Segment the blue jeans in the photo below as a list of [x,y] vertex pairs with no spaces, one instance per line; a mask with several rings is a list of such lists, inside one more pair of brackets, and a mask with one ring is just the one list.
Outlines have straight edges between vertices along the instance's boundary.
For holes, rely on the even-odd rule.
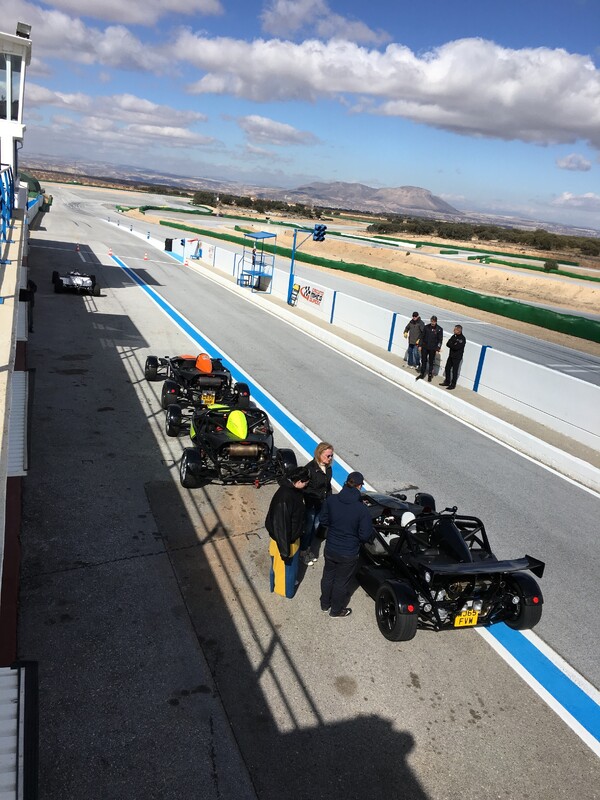
[[305,523],[304,532],[301,538],[301,542],[300,547],[301,551],[305,551],[310,548],[314,535],[319,525],[319,514],[320,510],[315,507],[305,508]]
[[407,360],[408,366],[420,367],[420,354],[418,346],[415,344],[409,344],[408,349]]

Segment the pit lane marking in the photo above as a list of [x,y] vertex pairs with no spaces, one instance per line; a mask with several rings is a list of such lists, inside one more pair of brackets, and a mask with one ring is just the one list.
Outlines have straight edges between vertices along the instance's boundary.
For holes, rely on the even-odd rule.
[[[600,756],[600,693],[533,633],[528,636],[501,623],[491,628],[475,628],[476,632],[488,643],[595,754]],[[119,258],[114,255],[110,256],[173,323],[195,343],[214,356],[220,356],[236,380],[243,379],[250,385],[252,398],[269,414],[278,430],[290,439],[307,458],[312,458],[312,450],[319,440],[314,433],[264,389],[247,375],[238,364],[225,355],[185,317],[148,285]],[[352,467],[336,457],[333,477],[336,487],[340,488]],[[552,469],[539,464],[549,471],[598,497],[599,494],[582,486]],[[534,459],[521,453],[508,445],[497,443],[537,464]],[[498,440],[469,424],[462,423],[492,440]],[[365,366],[361,366],[397,386],[393,381]],[[422,398],[434,408],[435,404]],[[331,346],[326,344],[333,352],[338,352]],[[369,491],[374,489],[365,484]]]

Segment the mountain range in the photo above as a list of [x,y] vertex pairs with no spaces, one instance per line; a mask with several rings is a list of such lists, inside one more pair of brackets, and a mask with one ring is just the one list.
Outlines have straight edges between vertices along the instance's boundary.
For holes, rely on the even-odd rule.
[[599,237],[600,231],[515,216],[501,216],[472,211],[459,211],[426,189],[412,186],[403,186],[395,188],[376,188],[358,183],[334,182],[315,182],[292,189],[262,186],[231,181],[185,176],[115,163],[78,160],[74,162],[55,157],[33,154],[21,155],[22,169],[39,173],[39,179],[51,181],[55,172],[54,180],[60,180],[62,175],[70,175],[84,183],[86,178],[94,178],[115,187],[142,188],[148,184],[192,191],[207,191],[299,203],[352,211],[365,211],[378,214],[391,214],[510,227],[532,230],[539,228],[558,234]]

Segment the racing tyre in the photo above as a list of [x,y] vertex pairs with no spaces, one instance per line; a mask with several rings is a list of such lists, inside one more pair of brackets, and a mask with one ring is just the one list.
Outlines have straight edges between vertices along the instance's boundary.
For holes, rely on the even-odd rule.
[[197,487],[198,481],[194,473],[202,464],[202,460],[196,450],[187,447],[183,452],[182,458],[180,462],[180,482],[182,487],[190,489]]
[[144,373],[145,377],[148,381],[152,381],[157,379],[158,373],[158,358],[155,356],[148,356],[145,363]]
[[101,293],[100,286],[95,282],[93,282],[92,291],[92,295],[95,297],[99,297]]
[[[404,584],[398,584],[391,582],[386,582],[378,588],[375,600],[375,609],[377,624],[380,631],[385,638],[391,641],[407,641],[413,639],[417,632],[418,618],[416,607],[413,613],[402,612],[402,606],[405,602],[406,593],[412,594],[412,590]],[[404,587],[406,591],[401,591],[400,587]]]
[[63,286],[62,282],[59,277],[58,277],[54,283],[54,292],[57,293],[61,293],[63,290]]
[[173,404],[168,407],[166,411],[165,428],[167,436],[172,437],[177,437],[181,430],[181,423],[182,417],[181,408],[178,404]]
[[519,584],[515,581],[513,585],[516,594],[519,598],[519,602],[513,606],[513,611],[512,615],[504,620],[509,627],[515,630],[528,630],[534,628],[539,622],[541,618],[543,606],[541,592],[537,595],[540,601],[536,604],[526,604],[525,600],[525,596]]
[[236,407],[240,409],[248,409],[250,406],[250,390],[246,383],[237,383],[234,385],[235,403]]
[[59,275],[58,271],[54,271],[53,270],[51,279],[53,284],[56,284],[58,280],[59,276]]
[[177,401],[178,395],[178,386],[174,381],[167,379],[163,384],[161,395],[161,407],[165,410]]
[[286,448],[282,448],[277,450],[277,462],[284,475],[297,467],[297,459],[295,453],[290,449]]

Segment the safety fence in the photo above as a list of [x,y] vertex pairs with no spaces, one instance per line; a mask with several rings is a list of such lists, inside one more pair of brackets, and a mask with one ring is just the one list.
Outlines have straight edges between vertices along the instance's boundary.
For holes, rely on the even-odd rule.
[[[458,287],[435,283],[381,268],[349,262],[341,262],[315,256],[296,250],[295,260],[337,271],[357,275],[455,303],[565,334],[600,343],[600,322],[572,314],[563,313],[503,298],[486,295]],[[230,234],[218,233],[213,230],[193,228],[163,220],[160,224],[243,246],[245,240],[241,237]],[[276,252],[278,256],[291,258],[292,249],[277,245]],[[265,244],[265,251],[275,253],[275,248]]]
[[13,213],[15,197],[14,184],[14,178],[12,168],[8,165],[0,165],[0,242],[7,243],[9,235],[9,230]]
[[[496,264],[520,269],[524,269],[541,272],[549,272],[544,267],[507,261],[490,257],[486,259],[486,263]],[[551,269],[552,275],[554,275],[594,282],[600,282],[600,277],[571,272],[559,269]],[[472,259],[476,257],[468,257]]]

